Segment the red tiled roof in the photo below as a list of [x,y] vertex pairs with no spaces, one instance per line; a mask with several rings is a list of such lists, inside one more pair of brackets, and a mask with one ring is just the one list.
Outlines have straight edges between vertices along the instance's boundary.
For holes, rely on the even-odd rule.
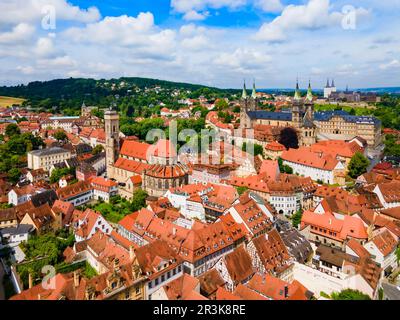
[[138,159],[142,160],[147,161],[147,153],[150,146],[149,144],[145,143],[138,142],[134,140],[127,140],[123,142],[122,147],[120,153],[121,155]]

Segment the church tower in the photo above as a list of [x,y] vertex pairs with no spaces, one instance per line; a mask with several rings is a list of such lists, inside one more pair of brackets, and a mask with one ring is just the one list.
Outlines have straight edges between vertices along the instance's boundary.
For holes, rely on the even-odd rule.
[[292,119],[293,127],[297,128],[301,128],[303,103],[300,91],[299,86],[298,80],[297,79],[295,94],[293,99],[292,108]]
[[305,108],[306,108],[301,130],[301,145],[306,146],[310,146],[316,142],[316,127],[314,123],[314,109],[313,96],[310,81],[309,83],[307,94],[305,100]]
[[258,106],[258,101],[255,82],[254,80],[253,84],[253,88],[251,97],[250,102],[250,111],[256,111]]
[[[254,100],[250,97],[248,97],[247,93],[246,84],[244,83],[242,95],[240,102],[240,128],[243,129],[248,129],[252,127],[251,120],[248,114],[249,111],[252,111],[253,106],[252,105],[252,100]],[[254,92],[255,90],[255,86],[253,90]]]
[[114,165],[119,155],[119,116],[117,111],[110,109],[106,111],[104,117],[105,123],[106,145],[106,160],[107,174],[108,178],[113,178],[114,174]]

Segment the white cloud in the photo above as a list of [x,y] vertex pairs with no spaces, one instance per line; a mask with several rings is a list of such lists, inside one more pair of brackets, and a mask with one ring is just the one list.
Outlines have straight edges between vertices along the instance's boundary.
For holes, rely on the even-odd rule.
[[[343,12],[330,12],[330,0],[310,0],[306,5],[289,5],[282,11],[281,15],[277,17],[271,22],[263,24],[255,36],[256,40],[273,42],[285,40],[289,32],[302,30],[306,29],[311,30],[334,26],[341,27],[341,23],[344,16]],[[369,13],[365,9],[359,8],[357,11],[359,16],[363,16]]]
[[382,64],[378,67],[382,70],[386,70],[396,68],[400,68],[400,61],[396,59],[393,60],[387,63]]
[[20,23],[14,27],[11,31],[0,33],[0,43],[5,44],[13,44],[30,40],[35,31],[34,27],[28,24],[24,23]]
[[194,10],[192,10],[184,14],[183,19],[189,21],[200,21],[206,19],[207,15],[208,17],[208,12],[200,13]]
[[46,38],[42,37],[44,38],[39,38],[34,49],[34,51],[37,55],[42,57],[49,56],[55,53],[55,49],[54,47],[53,40],[50,38]]
[[192,10],[199,11],[203,10],[207,8],[219,9],[223,7],[226,7],[231,9],[235,9],[245,5],[247,2],[247,0],[171,0],[171,7],[177,12],[182,13],[186,13],[192,11]]
[[269,12],[274,13],[281,12],[284,7],[280,0],[255,0],[255,7],[258,8],[262,9],[265,12]]
[[241,72],[245,72],[254,71],[258,69],[266,66],[271,61],[271,57],[263,52],[251,49],[245,49],[239,48],[232,52],[223,52],[214,60],[214,64],[218,66],[229,67]]
[[101,18],[99,10],[95,7],[91,7],[86,10],[81,9],[77,6],[71,4],[65,0],[4,0],[0,2],[0,12],[3,12],[0,16],[0,24],[3,23],[13,24],[17,21],[23,22],[40,23],[43,18],[49,12],[44,10],[50,6],[54,7],[56,15],[56,19],[62,20],[75,21],[86,23],[97,21]]

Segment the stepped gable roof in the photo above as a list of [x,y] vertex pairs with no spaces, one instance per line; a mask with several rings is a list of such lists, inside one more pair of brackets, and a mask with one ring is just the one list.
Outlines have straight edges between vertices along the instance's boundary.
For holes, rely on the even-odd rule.
[[394,251],[397,247],[397,240],[391,235],[389,231],[386,230],[381,233],[380,233],[373,237],[372,241],[383,255],[385,257]]
[[240,246],[232,252],[228,254],[224,257],[224,261],[229,274],[231,278],[236,285],[250,278],[255,272],[252,265],[252,260],[249,254],[245,249],[244,246]]
[[219,287],[225,286],[225,282],[222,278],[219,273],[216,269],[212,268],[199,277],[200,287],[200,292],[206,296],[208,297],[214,294],[215,294]]
[[121,157],[122,156],[131,157],[133,158],[142,160],[147,161],[147,152],[151,145],[133,140],[125,140],[122,145],[120,152]]
[[268,272],[275,271],[279,273],[281,270],[285,269],[290,262],[290,256],[284,243],[277,230],[273,229],[266,234],[253,239],[253,243],[257,251],[259,257],[265,268]]
[[329,154],[325,155],[321,155],[317,153],[313,152],[307,147],[302,147],[298,149],[290,149],[283,152],[281,158],[285,161],[291,162],[323,170],[330,171],[334,170],[338,164],[340,162]]

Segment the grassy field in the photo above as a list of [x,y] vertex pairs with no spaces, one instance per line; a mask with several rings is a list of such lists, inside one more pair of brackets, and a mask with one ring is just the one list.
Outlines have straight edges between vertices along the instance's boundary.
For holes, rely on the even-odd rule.
[[25,100],[25,99],[9,97],[0,96],[0,107],[9,107],[15,104],[15,105],[19,105],[23,103]]

